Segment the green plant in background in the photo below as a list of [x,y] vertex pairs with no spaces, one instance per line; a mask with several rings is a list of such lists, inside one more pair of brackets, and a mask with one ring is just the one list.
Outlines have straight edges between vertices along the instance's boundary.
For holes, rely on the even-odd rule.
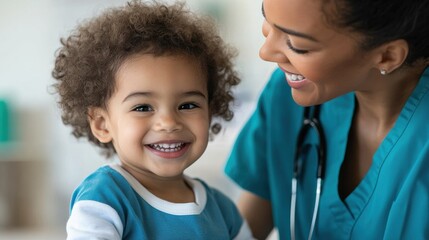
[[1,99],[0,100],[0,144],[3,143],[9,142],[11,137],[10,134],[11,134],[10,127],[10,113],[8,105],[6,101]]

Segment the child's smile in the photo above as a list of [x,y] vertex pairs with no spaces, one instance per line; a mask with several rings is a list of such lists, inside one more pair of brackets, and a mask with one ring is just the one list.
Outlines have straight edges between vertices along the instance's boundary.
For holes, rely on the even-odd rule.
[[107,131],[105,141],[112,141],[121,162],[130,173],[144,184],[155,179],[180,179],[184,170],[196,161],[204,152],[208,142],[210,119],[208,105],[207,78],[199,63],[195,59],[181,55],[155,56],[148,54],[131,56],[123,62],[116,75],[116,90],[108,102],[107,111],[104,112],[105,124]]
[[72,133],[77,138],[84,138],[101,149],[107,158],[113,157],[119,161],[101,166],[81,182],[72,195],[70,203],[70,216],[66,226],[68,239],[252,239],[250,229],[232,200],[220,191],[199,179],[188,176],[183,172],[202,156],[210,139],[221,130],[223,121],[230,121],[233,117],[233,102],[235,98],[232,89],[242,81],[235,69],[233,59],[237,54],[236,49],[223,41],[218,32],[217,23],[207,16],[194,13],[183,1],[170,4],[153,1],[142,1],[134,0],[121,6],[109,8],[96,17],[88,19],[76,27],[68,37],[60,38],[61,48],[56,52],[55,65],[52,75],[57,82],[53,86],[58,94],[63,123],[73,127]]
[[187,150],[189,146],[189,143],[181,142],[160,142],[158,143],[150,144],[146,145],[151,152],[160,157],[165,158],[170,158],[172,159],[181,157]]

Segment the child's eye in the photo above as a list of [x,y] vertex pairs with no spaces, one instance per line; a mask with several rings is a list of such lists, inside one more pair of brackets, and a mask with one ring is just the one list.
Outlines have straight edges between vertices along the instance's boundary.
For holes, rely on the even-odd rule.
[[153,111],[153,108],[149,105],[140,105],[135,107],[134,106],[133,111],[141,112],[144,112]]
[[294,47],[293,46],[290,40],[291,39],[287,39],[287,42],[286,42],[289,49],[290,49],[294,52],[298,54],[305,54],[309,52],[308,50],[298,49]]
[[183,104],[179,106],[179,110],[186,110],[193,109],[198,107],[196,104],[192,103],[186,103],[184,104]]

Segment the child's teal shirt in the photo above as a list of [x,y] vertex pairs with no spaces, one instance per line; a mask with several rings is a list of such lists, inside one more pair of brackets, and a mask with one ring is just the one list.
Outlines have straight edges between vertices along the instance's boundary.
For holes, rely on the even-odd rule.
[[202,181],[186,177],[186,181],[193,189],[196,202],[184,203],[174,203],[163,200],[152,194],[131,175],[118,165],[103,166],[86,178],[73,194],[71,204],[71,215],[67,224],[67,239],[107,239],[112,240],[116,239],[139,240],[172,239],[183,240],[206,239],[210,240],[227,239],[253,239],[246,223],[241,217],[233,202],[218,190],[211,188]]

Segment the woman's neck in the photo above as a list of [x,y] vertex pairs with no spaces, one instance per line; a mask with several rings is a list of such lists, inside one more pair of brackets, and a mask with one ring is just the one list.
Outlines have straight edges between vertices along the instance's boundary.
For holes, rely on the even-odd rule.
[[426,66],[411,67],[404,67],[403,69],[399,69],[388,75],[375,80],[373,81],[383,81],[375,85],[382,86],[375,90],[363,91],[356,91],[356,97],[357,102],[356,111],[356,117],[365,120],[365,122],[375,124],[379,132],[384,132],[392,127],[400,113],[407,100],[417,85],[420,78]]
[[356,92],[356,107],[352,125],[350,130],[346,156],[342,166],[340,175],[339,192],[341,198],[344,199],[350,194],[361,181],[369,169],[372,163],[373,156],[381,143],[393,126],[408,98],[416,86],[424,68],[419,71],[397,72],[386,78],[376,80],[385,82],[373,83],[373,88],[378,88],[378,90]]

